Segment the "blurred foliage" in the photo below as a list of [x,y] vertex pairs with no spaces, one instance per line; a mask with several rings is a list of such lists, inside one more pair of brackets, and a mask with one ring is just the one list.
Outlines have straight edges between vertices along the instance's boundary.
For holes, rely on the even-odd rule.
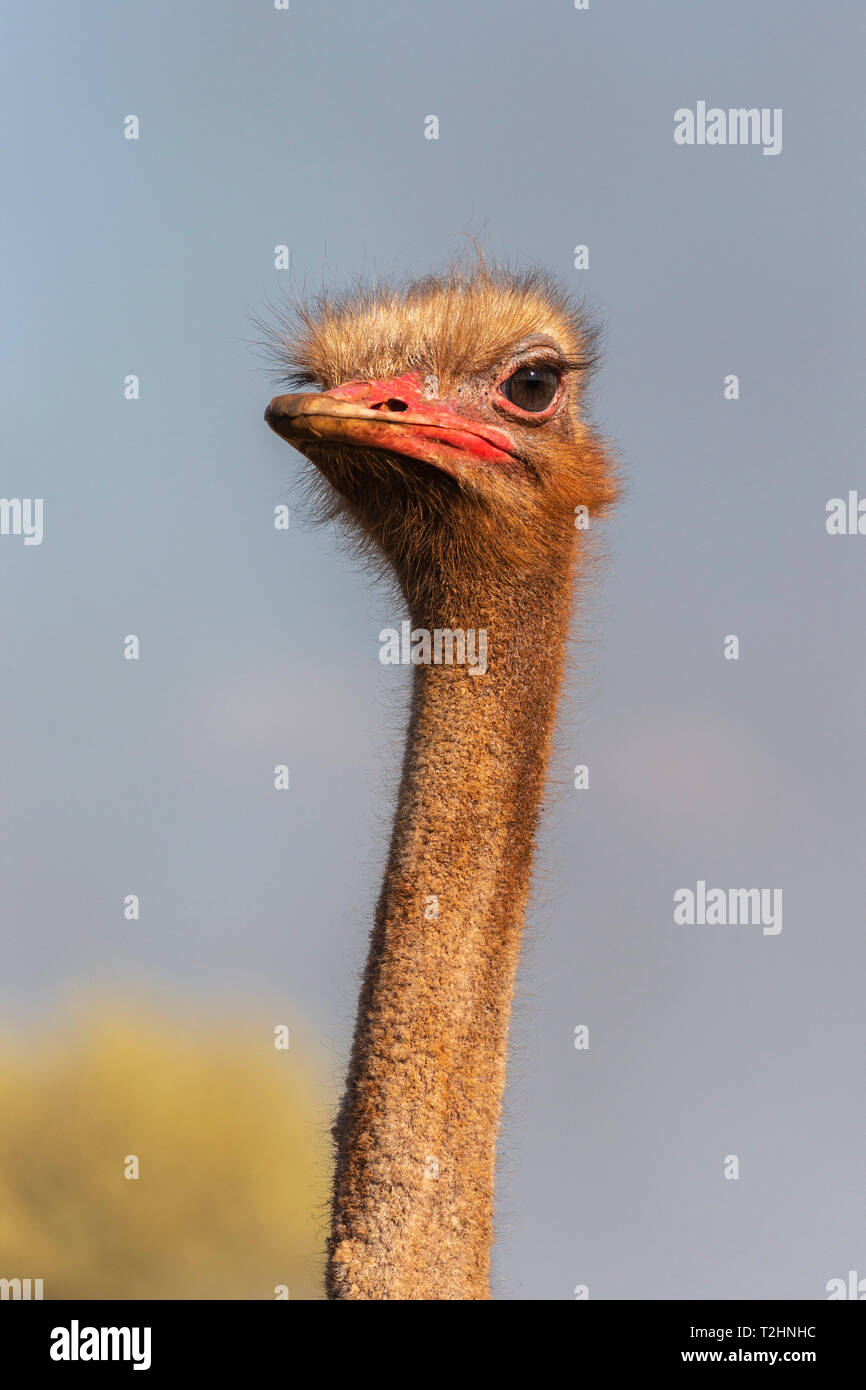
[[[0,1277],[43,1278],[45,1298],[273,1299],[275,1286],[287,1285],[291,1299],[320,1297],[328,1175],[328,1096],[314,1084],[312,1069],[295,1050],[275,1050],[271,1031],[218,1022],[192,1024],[129,1007],[25,1036],[4,1037],[0,1051]],[[138,1181],[124,1178],[125,1158],[134,1153],[141,1163]]]

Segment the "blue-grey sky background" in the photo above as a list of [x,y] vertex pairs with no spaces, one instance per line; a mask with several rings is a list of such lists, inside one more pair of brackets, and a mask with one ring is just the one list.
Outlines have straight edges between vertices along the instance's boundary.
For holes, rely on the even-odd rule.
[[[544,266],[597,306],[607,337],[592,409],[623,459],[628,497],[604,527],[608,562],[591,598],[592,660],[567,695],[515,1019],[499,1190],[496,1290],[501,1298],[568,1299],[584,1283],[593,1298],[823,1298],[827,1279],[866,1269],[864,1067],[864,538],[826,535],[826,500],[866,486],[863,462],[862,77],[866,15],[857,3],[593,1],[585,13],[566,0],[305,2],[279,13],[265,0],[7,6],[2,22],[2,496],[45,498],[44,544],[2,536],[2,1009],[17,1024],[55,1015],[83,990],[141,994],[218,1017],[233,1008],[298,1025],[336,1088],[341,1082],[401,748],[407,672],[379,665],[377,633],[403,616],[326,531],[305,525],[292,490],[303,463],[261,421],[272,386],[250,348],[250,315],[293,287],[438,268],[475,232],[495,256]],[[783,108],[783,149],[675,146],[673,112],[697,103]],[[673,893],[695,883],[783,889],[784,928],[674,926]],[[142,921],[123,922],[122,899],[140,893]],[[272,529],[274,505],[293,505],[290,532]],[[590,790],[570,790],[570,768],[590,765]],[[272,790],[276,762],[291,766],[291,792]],[[140,635],[141,661],[122,660],[125,634]],[[292,274],[274,270],[274,246],[290,246]],[[740,636],[741,660],[722,659],[726,634]],[[723,399],[725,374],[739,374],[741,399]],[[122,396],[127,373],[141,377],[140,401]],[[140,117],[140,141],[122,138],[127,114]],[[578,1023],[590,1025],[590,1051],[573,1048]],[[589,245],[590,268],[574,270],[574,245]],[[740,1181],[723,1178],[727,1154],[740,1156]],[[439,116],[439,141],[423,138],[426,115]]]

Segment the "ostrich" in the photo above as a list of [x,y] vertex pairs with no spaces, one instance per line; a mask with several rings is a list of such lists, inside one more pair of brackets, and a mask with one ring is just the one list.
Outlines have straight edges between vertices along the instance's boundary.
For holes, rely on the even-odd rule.
[[[488,1299],[496,1143],[504,1087],[508,1028],[536,830],[562,674],[574,581],[585,569],[585,545],[575,517],[601,513],[616,497],[616,483],[608,451],[582,415],[583,388],[594,359],[594,334],[568,296],[540,272],[514,273],[482,261],[470,269],[455,268],[396,289],[382,286],[319,299],[275,331],[279,359],[296,394],[275,396],[264,415],[269,427],[310,459],[326,507],[398,583],[412,623],[413,688],[407,742],[390,850],[374,920],[344,1098],[334,1128],[336,1160],[326,1281],[330,1299]],[[429,659],[435,634],[486,633],[487,669],[461,661],[459,643]]]

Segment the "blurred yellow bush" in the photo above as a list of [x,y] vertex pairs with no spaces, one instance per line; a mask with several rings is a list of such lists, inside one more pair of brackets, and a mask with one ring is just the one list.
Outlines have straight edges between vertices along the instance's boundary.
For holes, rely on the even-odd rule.
[[[272,1034],[220,1021],[192,1024],[129,1006],[28,1035],[3,1038],[0,1053],[0,1278],[42,1278],[45,1298],[274,1299],[277,1285],[287,1285],[291,1299],[319,1297],[326,1225],[329,1097],[313,1083],[312,1070],[294,1050],[275,1050]],[[130,1155],[138,1157],[139,1179],[124,1177]]]

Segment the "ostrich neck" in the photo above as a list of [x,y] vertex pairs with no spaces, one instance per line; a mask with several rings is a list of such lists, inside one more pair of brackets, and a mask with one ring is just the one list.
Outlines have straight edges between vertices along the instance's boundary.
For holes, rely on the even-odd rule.
[[413,614],[414,627],[487,630],[487,673],[474,675],[466,664],[416,667],[407,746],[393,835],[362,991],[347,1090],[335,1129],[337,1164],[328,1275],[329,1296],[340,1299],[488,1299],[496,1140],[504,1086],[508,1027],[539,810],[562,670],[569,613],[570,561],[563,555],[562,573],[467,594],[442,592]]

